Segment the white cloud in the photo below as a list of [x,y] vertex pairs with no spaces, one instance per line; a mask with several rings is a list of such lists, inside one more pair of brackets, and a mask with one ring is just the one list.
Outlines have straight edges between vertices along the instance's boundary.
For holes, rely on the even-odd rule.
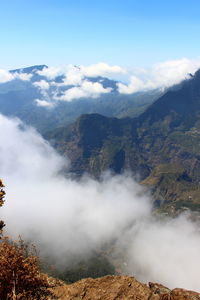
[[5,83],[14,79],[12,74],[9,72],[5,70],[1,69],[0,70],[0,83]]
[[28,81],[32,78],[32,74],[24,73],[19,73],[15,72],[17,73],[13,73],[14,78],[12,79],[19,79],[23,81]]
[[67,90],[60,96],[55,96],[55,99],[58,100],[67,101],[71,101],[75,99],[82,98],[86,98],[84,97],[91,98],[96,98],[100,96],[101,94],[110,93],[112,89],[110,88],[104,88],[101,83],[95,82],[91,82],[87,80],[84,80],[81,84],[80,86],[76,86],[71,88]]
[[63,67],[58,68],[54,67],[49,67],[43,69],[43,70],[36,72],[40,75],[44,76],[49,79],[51,80],[56,78],[57,76],[62,75],[64,76],[64,82],[63,84],[59,83],[54,83],[57,85],[76,85],[80,84],[84,77],[109,76],[117,75],[126,73],[125,69],[124,69],[119,66],[112,66],[105,63],[99,63],[87,66],[81,65],[82,66],[67,65]]
[[[87,66],[82,65],[79,67],[72,65],[68,65],[62,68],[56,68],[52,67],[44,69],[38,73],[47,77],[48,79],[52,79],[59,75],[63,74],[63,82],[51,82],[51,85],[57,87],[57,91],[54,94],[54,100],[72,101],[74,99],[89,97],[90,98],[95,98],[105,93],[109,93],[111,89],[103,87],[100,82],[91,82],[85,78],[89,77],[104,76],[111,77],[118,74],[129,76],[129,84],[125,84],[121,82],[118,82],[118,92],[124,94],[130,94],[141,91],[159,88],[166,88],[178,83],[188,77],[188,73],[194,73],[200,66],[200,59],[192,60],[184,58],[183,59],[168,61],[156,64],[148,69],[126,70],[118,66],[111,66],[105,63],[99,63]],[[67,90],[60,95],[58,89],[63,86],[74,86]],[[47,81],[42,81],[39,83],[35,83],[35,85],[46,88],[48,88],[48,83],[44,83]],[[48,95],[44,94],[44,98],[46,99]]]
[[19,79],[25,81],[29,81],[32,76],[31,74],[23,73],[11,73],[5,70],[1,69],[0,70],[0,83],[5,83],[11,81],[15,79]]
[[[12,120],[0,115],[1,142],[0,147],[0,173],[6,185],[6,203],[1,209],[1,218],[5,220],[7,233],[14,236],[21,234],[23,238],[31,239],[40,245],[41,253],[47,251],[49,255],[55,256],[56,262],[66,266],[72,261],[71,253],[84,256],[111,239],[113,248],[113,240],[117,240],[118,257],[123,260],[126,255],[127,268],[131,274],[144,281],[157,281],[171,288],[180,287],[199,291],[200,263],[199,257],[200,249],[200,238],[199,225],[192,222],[185,216],[173,219],[167,218],[157,220],[152,214],[151,201],[138,184],[129,175],[113,176],[107,175],[99,182],[86,177],[78,181],[63,177],[61,172],[62,168],[67,166],[67,162],[57,154],[39,134],[31,128],[24,127],[22,123],[17,120]],[[112,253],[116,256],[114,249]]]
[[38,73],[38,74],[47,78],[51,80],[56,78],[58,76],[63,74],[63,72],[62,68],[56,67],[47,67],[45,68],[44,68],[36,73]]
[[192,289],[200,292],[200,288],[196,279],[199,277],[199,264],[198,255],[200,248],[200,238],[199,225],[191,222],[186,215],[182,215],[174,219],[164,219],[159,221],[154,218],[139,224],[130,230],[130,242],[128,251],[129,263],[128,269],[132,274],[133,270],[138,274],[138,279],[146,282],[147,281],[159,282],[171,288],[178,288]]
[[50,86],[48,82],[44,80],[40,80],[42,81],[34,82],[33,85],[43,90],[48,90]]
[[80,85],[82,81],[84,78],[84,73],[83,75],[79,68],[72,65],[70,65],[67,67],[67,71],[65,72],[64,83],[63,81],[62,85]]
[[151,89],[153,88],[153,83],[149,81],[148,82],[144,82],[144,81],[135,76],[131,76],[130,79],[130,83],[128,85],[118,82],[120,83],[117,83],[119,93],[126,94],[131,94],[140,91],[140,90]]
[[44,99],[35,99],[35,102],[37,106],[48,108],[53,108],[55,105],[56,104],[51,101],[50,100],[49,102],[50,98],[48,91],[50,87],[50,84],[45,80],[40,80],[42,81],[34,82],[33,85],[37,87],[40,91],[41,97]]
[[55,104],[51,102],[44,100],[39,99],[35,99],[35,102],[37,106],[43,107],[50,108],[54,107]]
[[130,76],[130,83],[127,85],[122,83],[118,83],[118,91],[123,94],[129,94],[137,92],[143,90],[153,89],[158,88],[169,87],[180,82],[188,77],[188,73],[194,73],[200,66],[200,59],[191,60],[184,58],[183,59],[164,62],[156,64],[150,69],[142,69],[138,74],[134,74]]
[[[102,62],[95,64],[86,66],[82,65],[78,67],[73,65],[68,65],[64,67],[60,68],[51,67],[45,68],[41,71],[38,71],[38,74],[42,75],[51,80],[55,79],[59,75],[63,75],[63,83],[58,83],[54,82],[53,85],[58,87],[72,85],[78,88],[66,93],[67,94],[76,95],[80,94],[83,98],[84,91],[80,87],[85,79],[87,77],[91,77],[104,76],[110,78],[120,78],[124,77],[129,78],[129,84],[125,84],[120,82],[118,84],[118,91],[123,94],[131,94],[139,91],[152,89],[159,88],[165,88],[178,83],[186,78],[188,73],[194,73],[200,66],[200,59],[196,59],[192,60],[185,58],[177,60],[174,60],[158,63],[154,65],[150,68],[146,69],[129,70],[116,65],[112,66]],[[66,96],[67,99],[71,97]]]
[[19,79],[23,81],[29,81],[31,79],[32,75],[33,74],[21,73],[17,73],[19,72],[12,73],[8,71],[1,69],[0,70],[0,83],[5,83],[11,81],[15,79]]
[[115,74],[122,74],[126,73],[125,69],[124,69],[119,66],[115,65],[116,66],[111,66],[105,63],[101,62],[102,63],[92,64],[94,65],[85,66],[81,65],[80,67],[80,71],[86,76],[88,77],[105,76],[109,76]]

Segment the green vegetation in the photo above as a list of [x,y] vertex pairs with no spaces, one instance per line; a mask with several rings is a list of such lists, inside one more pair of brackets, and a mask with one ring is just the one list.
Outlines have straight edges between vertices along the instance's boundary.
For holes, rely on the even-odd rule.
[[94,254],[89,257],[90,258],[85,258],[78,262],[77,263],[77,258],[73,260],[72,258],[72,264],[71,266],[66,268],[67,269],[63,268],[63,266],[61,270],[56,269],[55,268],[51,274],[56,277],[60,279],[69,283],[72,283],[84,278],[95,278],[102,277],[108,275],[113,275],[115,274],[115,270],[114,266],[110,263],[108,259],[99,253],[94,253]]
[[[140,177],[142,183],[151,187],[156,205],[166,206],[169,203],[183,203],[183,206],[189,207],[196,210],[200,204],[200,195],[199,191],[200,175],[200,123],[199,119],[200,113],[200,70],[191,79],[185,81],[177,87],[167,92],[156,101],[142,114],[136,118],[132,119],[131,118],[121,119],[103,117],[97,114],[91,114],[82,116],[70,127],[51,132],[49,135],[54,142],[54,146],[63,154],[69,156],[71,160],[71,171],[79,175],[86,171],[97,177],[104,171],[109,169],[117,173],[123,172],[127,168]],[[179,208],[182,204],[176,204],[175,208]]]

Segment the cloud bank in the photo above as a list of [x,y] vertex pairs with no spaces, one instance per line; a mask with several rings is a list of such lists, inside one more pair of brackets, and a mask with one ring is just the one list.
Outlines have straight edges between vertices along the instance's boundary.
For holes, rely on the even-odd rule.
[[[105,63],[99,63],[87,66],[81,65],[80,66],[68,65],[64,67],[57,68],[53,67],[49,67],[37,72],[37,73],[45,78],[40,81],[33,84],[38,87],[43,94],[43,99],[48,103],[47,90],[52,86],[55,92],[51,94],[51,100],[58,101],[70,101],[81,98],[95,98],[99,97],[103,94],[109,93],[113,91],[113,87],[104,87],[98,78],[96,82],[91,78],[105,77],[110,79],[117,80],[117,92],[121,94],[133,94],[142,91],[146,91],[154,89],[164,89],[179,83],[183,80],[189,78],[189,74],[194,74],[197,69],[200,68],[200,59],[191,60],[186,58],[174,60],[158,63],[149,68],[138,69],[124,68],[116,65],[112,66]],[[40,102],[43,106],[49,106],[44,103]],[[60,76],[61,80],[57,81],[58,76]],[[125,84],[120,78],[125,80]],[[36,102],[38,106],[40,103]],[[46,95],[44,92],[45,89]]]
[[54,67],[49,67],[37,72],[40,75],[45,77],[49,79],[54,79],[58,76],[60,75],[64,75],[65,77],[70,79],[71,76],[76,77],[74,76],[81,77],[90,77],[107,76],[109,77],[116,74],[122,74],[126,73],[126,70],[121,67],[116,65],[112,66],[102,62],[99,63],[87,66],[82,65],[78,66],[73,65],[69,65],[62,67],[58,68]]
[[47,68],[43,68],[43,70],[39,70],[37,73],[41,76],[43,76],[50,80],[54,79],[58,76],[63,74],[63,72],[62,68],[56,67],[45,67]]
[[21,73],[17,73],[19,72],[12,73],[8,71],[1,69],[0,70],[0,83],[4,83],[17,79],[24,81],[29,81],[31,79],[32,75],[33,74]]
[[105,88],[98,82],[91,82],[87,80],[85,80],[78,86],[76,86],[66,90],[60,95],[59,96],[57,95],[54,96],[54,99],[62,101],[71,101],[75,99],[84,98],[96,98],[100,96],[102,94],[110,93],[112,90],[111,88]]
[[130,75],[129,81],[128,85],[122,83],[118,83],[118,89],[119,93],[126,94],[130,94],[144,90],[147,90],[159,88],[164,88],[172,86],[187,78],[189,73],[194,73],[200,66],[200,59],[195,60],[191,60],[184,58],[184,59],[168,61],[156,64],[152,68],[148,69],[137,70],[137,74]]
[[[70,101],[81,98],[96,98],[104,94],[112,92],[112,88],[104,88],[100,82],[94,82],[89,79],[90,77],[107,76],[114,74],[124,73],[124,71],[121,67],[117,66],[110,66],[104,63],[99,63],[95,65],[86,66],[82,66],[78,67],[73,65],[70,65],[60,68],[49,67],[37,72],[41,76],[47,79],[33,84],[38,87],[43,94],[43,100],[48,101],[45,99],[44,90],[48,90],[51,85],[55,90],[51,98],[56,101]],[[62,76],[62,81],[56,81],[57,76]],[[36,101],[37,105],[41,104],[44,106],[42,102]],[[49,79],[49,82],[45,81]]]
[[[95,98],[99,97],[103,94],[113,92],[113,87],[104,87],[101,81],[100,77],[105,77],[113,80],[117,80],[117,92],[121,94],[133,94],[142,91],[146,91],[154,89],[162,89],[172,86],[189,77],[189,74],[194,74],[197,69],[200,68],[200,59],[191,60],[186,58],[168,61],[155,64],[151,68],[141,69],[122,68],[121,66],[107,64],[103,62],[86,66],[82,65],[78,66],[68,65],[61,67],[46,67],[36,72],[37,75],[42,76],[38,81],[33,81],[33,86],[39,89],[42,98],[35,100],[36,105],[46,107],[52,107],[59,101],[70,101],[82,98]],[[30,81],[33,74],[29,74],[20,72],[11,72],[0,69],[0,83],[5,83],[17,79],[24,81]],[[124,79],[127,83],[122,82]]]
[[185,216],[174,219],[167,219],[159,220],[152,215],[151,199],[135,181],[131,176],[127,175],[114,176],[106,175],[99,182],[87,177],[83,178],[78,182],[63,176],[62,170],[70,163],[58,155],[33,128],[25,127],[18,119],[9,119],[0,115],[1,140],[0,147],[0,173],[6,185],[6,201],[4,206],[1,210],[1,217],[5,220],[7,233],[15,236],[19,234],[36,242],[42,250],[54,255],[59,263],[69,265],[72,255],[86,255],[104,243],[116,239],[116,250],[126,256],[127,271],[131,274],[144,281],[156,281],[171,287],[181,287],[199,291],[200,263],[199,259],[200,245],[200,236],[199,227]]
[[80,72],[85,76],[89,77],[106,76],[110,77],[111,76],[115,74],[125,74],[126,72],[127,71],[123,68],[119,66],[115,65],[116,66],[111,66],[105,63],[99,63],[88,66],[84,66],[82,64],[79,68]]
[[50,86],[48,82],[44,80],[39,81],[35,82],[32,84],[42,90],[48,90]]

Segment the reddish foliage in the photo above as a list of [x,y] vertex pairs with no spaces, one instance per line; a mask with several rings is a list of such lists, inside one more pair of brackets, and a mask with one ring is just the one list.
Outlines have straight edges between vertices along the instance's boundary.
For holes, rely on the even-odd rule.
[[11,242],[6,238],[2,238],[0,245],[0,299],[46,299],[47,295],[49,295],[48,286],[49,288],[48,277],[45,275],[40,273],[38,257],[34,255],[30,251],[28,246],[21,240],[16,243]]
[[[0,300],[6,300],[13,299],[11,300],[32,299],[47,299],[47,296],[50,295],[48,288],[50,285],[48,281],[48,277],[40,272],[39,267],[39,263],[38,256],[34,254],[35,247],[34,249],[33,245],[31,248],[20,239],[18,242],[13,242],[6,238],[2,238],[2,230],[5,225],[3,221],[0,221]],[[4,204],[4,200],[5,192],[3,188],[4,184],[0,178],[0,207]]]

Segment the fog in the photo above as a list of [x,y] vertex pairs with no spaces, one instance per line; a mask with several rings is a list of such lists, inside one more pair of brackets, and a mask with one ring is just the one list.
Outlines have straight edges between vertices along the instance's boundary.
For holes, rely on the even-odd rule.
[[1,217],[6,223],[5,233],[14,238],[20,234],[23,238],[34,241],[43,253],[52,254],[59,264],[70,264],[71,254],[82,255],[87,255],[105,243],[115,239],[115,253],[123,253],[127,273],[145,282],[152,281],[159,282],[171,288],[180,287],[199,291],[200,265],[199,255],[200,251],[200,235],[198,225],[190,221],[187,215],[183,215],[175,219],[163,218],[156,218],[152,213],[152,200],[150,196],[134,179],[130,174],[112,176],[108,173],[103,174],[101,181],[96,181],[86,175],[78,181],[64,177],[63,170],[69,166],[70,162],[59,156],[45,140],[32,128],[27,127],[16,119],[9,119],[0,115],[1,140],[0,147],[0,175],[6,186],[6,204],[0,209]]

